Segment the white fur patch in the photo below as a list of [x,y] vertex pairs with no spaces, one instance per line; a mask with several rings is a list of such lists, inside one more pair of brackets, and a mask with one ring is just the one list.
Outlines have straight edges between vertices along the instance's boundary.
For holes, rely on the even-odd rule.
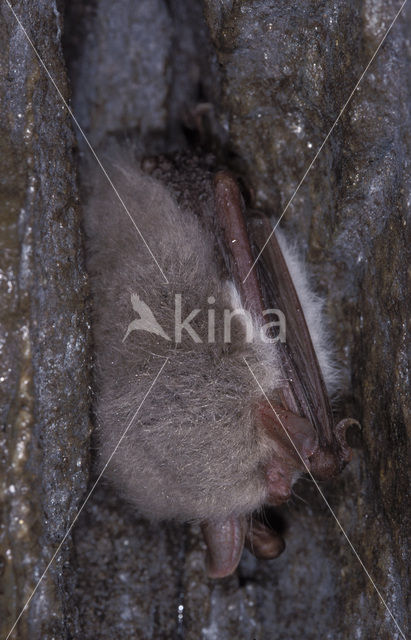
[[324,312],[324,300],[314,292],[307,269],[299,254],[297,246],[290,243],[282,232],[276,230],[276,235],[300,301],[312,341],[328,392],[332,395],[337,391],[341,381],[341,371],[336,363],[330,332],[327,327]]

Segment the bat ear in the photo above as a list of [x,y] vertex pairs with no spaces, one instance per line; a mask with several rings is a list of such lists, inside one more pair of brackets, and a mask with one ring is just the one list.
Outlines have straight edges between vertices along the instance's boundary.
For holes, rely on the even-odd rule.
[[233,516],[225,520],[219,521],[206,521],[202,526],[203,533],[208,550],[207,557],[207,573],[210,578],[223,578],[233,573],[238,565],[243,551],[246,529],[245,517],[239,517]]
[[265,559],[272,559],[277,557],[285,550],[285,543],[281,535],[254,517],[253,517],[246,535],[245,545],[255,557]]

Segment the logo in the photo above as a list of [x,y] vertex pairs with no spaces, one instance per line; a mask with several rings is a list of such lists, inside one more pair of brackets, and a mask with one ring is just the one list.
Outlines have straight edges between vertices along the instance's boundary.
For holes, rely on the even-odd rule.
[[139,317],[130,322],[122,341],[124,343],[132,331],[145,331],[156,335],[167,341],[173,341],[178,344],[182,342],[184,331],[196,344],[204,342],[190,323],[202,313],[207,313],[207,342],[211,344],[216,342],[216,322],[221,321],[223,330],[223,343],[231,343],[232,322],[234,318],[239,318],[245,331],[245,342],[251,343],[259,336],[260,341],[267,343],[286,342],[286,322],[284,313],[278,309],[268,309],[263,311],[263,318],[276,317],[265,324],[257,325],[250,312],[242,307],[223,309],[220,318],[216,317],[216,311],[212,306],[215,302],[215,298],[211,295],[207,301],[210,306],[207,310],[197,308],[192,311],[182,320],[182,294],[175,294],[174,309],[174,337],[170,337],[159,323],[149,305],[136,294],[131,294],[131,304],[133,309]]

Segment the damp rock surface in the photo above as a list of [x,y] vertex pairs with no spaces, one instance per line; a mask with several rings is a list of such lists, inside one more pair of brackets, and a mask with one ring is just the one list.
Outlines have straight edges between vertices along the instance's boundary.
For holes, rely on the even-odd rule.
[[[88,473],[89,399],[89,356],[86,305],[86,288],[76,182],[72,151],[75,140],[69,117],[55,90],[39,65],[38,60],[7,4],[3,3],[0,10],[1,52],[1,139],[0,306],[1,481],[0,578],[0,635],[6,637],[74,517],[87,484]],[[71,546],[66,544],[45,577],[10,638],[66,638],[70,627],[76,637],[80,633],[75,609],[71,605],[74,569],[70,561]],[[63,94],[67,97],[67,80],[61,45],[62,18],[55,3],[13,2],[14,10],[35,42],[44,61]]]
[[[70,91],[77,119],[98,150],[108,138],[123,136],[145,154],[166,153],[188,146],[198,127],[205,147],[213,149],[218,161],[239,174],[251,203],[278,219],[286,208],[281,225],[301,248],[318,291],[324,296],[337,354],[347,373],[347,388],[336,404],[337,415],[354,415],[362,424],[361,434],[353,434],[354,458],[340,477],[320,487],[402,631],[407,633],[407,399],[406,317],[408,240],[406,205],[409,200],[410,52],[406,32],[411,20],[411,7],[405,7],[340,118],[341,110],[400,7],[400,2],[372,0],[293,3],[264,0],[140,1],[69,2],[64,15],[60,4],[44,5],[33,0],[13,4],[65,97]],[[0,13],[1,40],[8,44],[1,51],[1,222],[0,233],[1,393],[2,517],[0,562],[2,635],[6,635],[84,499],[89,469],[89,426],[87,296],[76,186],[73,128],[68,115],[5,2]],[[303,480],[279,515],[286,524],[286,552],[277,560],[262,563],[246,551],[236,575],[217,582],[205,578],[205,549],[198,528],[150,524],[138,516],[105,482],[100,483],[12,636],[17,638],[154,638],[215,639],[318,638],[401,639],[401,635],[319,493],[309,480]],[[335,126],[292,201],[288,203],[338,116]]]

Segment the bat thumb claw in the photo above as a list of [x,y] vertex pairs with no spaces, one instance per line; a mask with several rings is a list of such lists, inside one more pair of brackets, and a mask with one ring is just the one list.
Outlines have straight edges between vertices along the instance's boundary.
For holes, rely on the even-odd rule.
[[356,426],[361,429],[360,423],[356,420],[351,418],[347,418],[340,421],[336,426],[334,430],[335,436],[341,450],[342,458],[345,463],[349,462],[352,456],[352,452],[351,448],[348,444],[346,437],[347,431],[350,426]]

